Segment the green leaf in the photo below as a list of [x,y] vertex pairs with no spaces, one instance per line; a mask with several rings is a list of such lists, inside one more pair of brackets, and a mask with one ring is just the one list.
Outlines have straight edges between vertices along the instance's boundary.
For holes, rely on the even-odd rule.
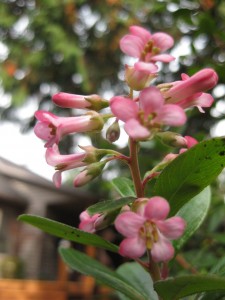
[[211,184],[224,168],[225,164],[225,138],[221,137],[201,142],[180,155],[164,169],[158,178],[154,190],[154,194],[160,196],[164,197],[169,201],[171,209],[170,215],[175,215],[181,207],[196,195],[200,193],[204,188]]
[[69,248],[60,248],[59,251],[61,256],[65,263],[66,263],[73,269],[83,274],[92,276],[100,282],[122,293],[128,297],[128,299],[135,300],[148,300],[148,297],[142,292],[138,291],[131,286],[125,279],[115,272],[111,270],[97,261],[83,253],[79,251]]
[[119,209],[125,205],[126,205],[134,201],[137,198],[129,197],[125,197],[127,198],[122,198],[115,200],[111,200],[99,202],[91,206],[87,209],[88,213],[91,215],[98,213],[110,213],[114,211]]
[[120,177],[118,178],[114,178],[111,183],[118,192],[122,197],[136,197],[135,191],[134,190],[134,186],[132,180],[128,178],[124,177]]
[[[132,263],[126,263],[122,265],[117,269],[117,273],[119,274],[125,279],[133,286],[134,286],[136,290],[142,292],[142,291],[147,295],[149,300],[158,300],[158,297],[155,291],[154,292],[153,283],[151,277],[148,272],[145,271],[143,267],[141,267],[138,263],[134,262],[130,262]],[[121,300],[126,300],[127,298],[120,295]]]
[[17,219],[24,222],[34,226],[49,234],[68,240],[79,243],[85,245],[89,245],[98,247],[115,252],[119,251],[116,245],[109,242],[97,235],[82,231],[78,229],[68,225],[42,217],[31,215],[22,215]]
[[225,279],[218,276],[210,275],[192,275],[190,276],[183,276],[163,281],[156,282],[154,286],[159,295],[165,300],[175,300],[191,295],[202,292],[212,292],[225,291]]
[[203,222],[205,218],[206,217],[210,206],[211,198],[211,191],[209,187],[207,187],[199,194],[192,199],[187,203],[178,211],[177,215],[183,218],[186,222],[186,228],[184,233],[180,239],[174,241],[173,244],[176,250],[179,250],[183,245],[195,232],[200,226]]

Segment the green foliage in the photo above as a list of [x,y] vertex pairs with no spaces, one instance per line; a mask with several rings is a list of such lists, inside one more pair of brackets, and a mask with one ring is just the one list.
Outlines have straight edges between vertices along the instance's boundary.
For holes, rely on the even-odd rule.
[[208,275],[192,275],[188,276],[183,276],[162,281],[156,282],[154,286],[158,294],[165,300],[175,300],[204,291],[211,292],[225,291],[225,279],[218,276]]
[[133,287],[130,283],[117,273],[111,270],[92,258],[78,251],[71,249],[60,248],[59,251],[61,256],[65,263],[67,263],[72,269],[77,271],[83,274],[92,276],[100,282],[114,289],[119,291],[125,295],[131,300],[151,300],[145,293],[144,291],[140,291]]
[[33,226],[34,226],[47,233],[64,239],[79,243],[85,245],[89,245],[98,247],[109,250],[115,252],[117,252],[117,246],[105,240],[99,236],[94,234],[92,234],[85,232],[73,227],[45,218],[40,217],[31,215],[21,215],[18,219]]
[[[138,263],[134,262],[130,263],[126,263],[122,265],[117,269],[117,273],[119,274],[127,281],[133,286],[135,287],[137,291],[143,292],[147,295],[149,300],[158,300],[158,298],[156,292],[154,291],[153,284],[151,277],[150,277],[148,272],[143,269]],[[119,294],[121,300],[130,300],[127,298],[123,295]]]
[[106,213],[104,214],[112,213],[120,209],[124,206],[131,203],[135,200],[135,198],[127,197],[125,198],[121,198],[116,200],[112,200],[104,201],[97,203],[89,207],[87,210],[90,215],[92,215],[96,213]]
[[225,145],[225,139],[223,138],[216,138],[201,142],[179,156],[166,167],[160,175],[157,180],[154,191],[155,194],[166,198],[169,202],[171,208],[170,215],[176,214],[179,209],[186,203],[196,195],[200,193],[203,189],[214,181],[224,168],[225,164],[225,153],[224,149]]
[[111,182],[112,185],[122,197],[135,197],[136,195],[134,190],[134,186],[132,180],[128,178],[122,177],[118,177],[120,178],[114,178]]
[[176,250],[178,250],[185,244],[201,225],[205,219],[209,210],[210,205],[211,201],[211,194],[210,189],[211,188],[207,187],[199,194],[192,199],[187,203],[178,211],[177,215],[183,218],[186,222],[186,228],[184,233],[180,239],[174,241],[173,244]]

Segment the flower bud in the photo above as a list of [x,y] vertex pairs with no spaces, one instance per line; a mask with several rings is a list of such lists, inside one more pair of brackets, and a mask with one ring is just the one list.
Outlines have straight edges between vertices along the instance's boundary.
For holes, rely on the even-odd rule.
[[187,143],[186,139],[179,134],[178,134],[174,132],[166,131],[168,132],[158,132],[157,135],[164,144],[171,147],[187,147]]
[[67,108],[88,109],[98,111],[106,107],[109,105],[108,101],[102,98],[98,95],[94,94],[86,96],[73,94],[60,92],[54,95],[53,95],[52,99],[55,104],[59,106]]
[[106,163],[107,162],[97,162],[90,165],[89,165],[75,177],[74,182],[74,186],[76,187],[80,187],[84,185],[92,180],[96,177],[100,175]]
[[118,122],[118,120],[117,120],[112,124],[111,124],[107,130],[106,135],[106,139],[111,143],[112,143],[118,140],[120,136],[120,128]]

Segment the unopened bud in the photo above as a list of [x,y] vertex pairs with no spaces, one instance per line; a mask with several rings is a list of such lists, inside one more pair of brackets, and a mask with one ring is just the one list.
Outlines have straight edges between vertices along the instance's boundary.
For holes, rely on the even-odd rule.
[[112,143],[118,140],[120,136],[120,128],[117,120],[112,124],[111,124],[107,130],[106,135],[106,139],[111,143]]
[[84,185],[92,180],[96,177],[100,175],[106,163],[107,162],[97,162],[89,165],[75,177],[74,181],[74,185],[75,187],[79,187]]
[[164,144],[171,147],[185,147],[187,146],[187,142],[185,138],[179,134],[174,132],[166,131],[168,132],[158,132],[157,135]]

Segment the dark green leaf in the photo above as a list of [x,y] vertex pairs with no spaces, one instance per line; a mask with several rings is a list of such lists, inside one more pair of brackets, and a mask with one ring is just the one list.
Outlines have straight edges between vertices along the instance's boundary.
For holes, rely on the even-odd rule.
[[[118,273],[131,284],[137,289],[135,290],[142,292],[143,290],[146,295],[147,295],[149,300],[158,300],[158,297],[155,291],[154,292],[153,283],[151,277],[138,263],[134,262],[130,263],[126,263],[122,265],[117,269],[117,273]],[[122,300],[128,299],[123,297],[124,296],[119,295]]]
[[189,276],[183,276],[163,281],[156,282],[154,286],[159,295],[165,300],[176,300],[181,298],[187,296],[202,292],[207,292],[205,291],[212,292],[225,291],[225,279],[218,276],[208,275],[193,275]]
[[225,138],[221,137],[201,142],[180,155],[165,168],[159,176],[155,186],[154,193],[157,195],[164,197],[169,201],[171,209],[170,215],[176,214],[181,207],[196,195],[200,193],[204,188],[211,184],[224,168],[225,164]]
[[195,232],[200,226],[204,220],[208,212],[210,205],[211,196],[211,192],[209,187],[207,187],[199,194],[192,199],[181,208],[177,214],[179,216],[183,218],[186,222],[186,228],[184,233],[180,239],[174,241],[173,244],[176,250],[179,250],[183,245]]
[[125,279],[115,272],[111,270],[97,261],[90,257],[85,254],[73,249],[60,248],[59,250],[63,260],[73,269],[83,274],[92,276],[100,282],[122,293],[128,297],[128,299],[135,300],[150,300],[143,292],[140,292],[133,288]]
[[136,197],[135,191],[134,190],[134,186],[132,180],[128,178],[124,177],[120,177],[118,178],[114,178],[111,183],[118,192],[122,197]]
[[94,215],[92,214],[99,213],[110,213],[114,211],[119,209],[125,205],[126,205],[134,201],[136,199],[131,197],[125,197],[127,198],[122,198],[115,200],[111,200],[99,202],[91,206],[87,209],[89,214]]
[[68,240],[76,242],[82,244],[86,245],[90,245],[106,249],[111,251],[116,252],[118,251],[118,247],[115,245],[105,240],[99,236],[97,235],[85,232],[73,227],[66,225],[62,223],[45,218],[37,216],[29,215],[21,215],[18,219],[21,221],[25,222],[34,226],[49,234]]

